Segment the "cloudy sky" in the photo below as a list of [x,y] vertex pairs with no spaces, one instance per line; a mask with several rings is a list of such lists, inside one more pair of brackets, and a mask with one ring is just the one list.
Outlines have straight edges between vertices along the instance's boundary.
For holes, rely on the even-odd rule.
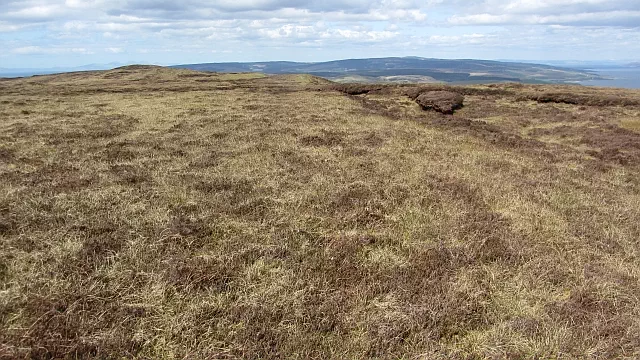
[[207,62],[284,60],[313,61],[360,57],[411,56],[450,58],[545,60],[640,60],[640,0],[306,0],[0,0],[0,68],[75,66],[92,63],[129,62],[168,64]]

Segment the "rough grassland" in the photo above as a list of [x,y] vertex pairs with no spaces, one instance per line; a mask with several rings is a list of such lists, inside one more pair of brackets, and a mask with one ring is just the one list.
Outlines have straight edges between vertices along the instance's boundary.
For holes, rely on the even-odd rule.
[[640,93],[631,91],[511,85],[427,88],[464,94],[464,107],[451,116],[423,110],[410,98],[416,87],[378,87],[373,91],[345,90],[308,75],[261,78],[254,74],[217,75],[149,67],[131,67],[104,72],[82,73],[0,81],[0,358],[290,359],[503,359],[640,358]]

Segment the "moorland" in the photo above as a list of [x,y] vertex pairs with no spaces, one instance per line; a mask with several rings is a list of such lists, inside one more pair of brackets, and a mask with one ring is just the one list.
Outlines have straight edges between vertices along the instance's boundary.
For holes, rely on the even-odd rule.
[[[291,359],[493,359],[510,358],[597,359],[640,358],[640,91],[588,88],[576,86],[507,84],[458,86],[337,84],[309,75],[220,74],[147,66],[131,66],[118,69],[0,80],[0,358]],[[447,102],[447,97],[463,104],[446,108],[429,104],[430,99]]]

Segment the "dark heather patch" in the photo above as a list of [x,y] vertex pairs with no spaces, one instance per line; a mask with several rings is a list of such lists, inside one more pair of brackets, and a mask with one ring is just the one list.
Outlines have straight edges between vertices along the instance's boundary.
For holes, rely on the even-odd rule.
[[117,176],[119,184],[128,185],[137,185],[151,181],[151,176],[146,169],[139,166],[129,165],[112,165],[110,169],[113,174]]
[[306,146],[323,147],[333,147],[341,145],[344,143],[344,135],[338,132],[328,131],[324,130],[321,134],[315,135],[311,135],[300,138],[300,143]]
[[13,149],[2,147],[0,147],[0,162],[10,163],[11,162],[15,159],[15,152]]

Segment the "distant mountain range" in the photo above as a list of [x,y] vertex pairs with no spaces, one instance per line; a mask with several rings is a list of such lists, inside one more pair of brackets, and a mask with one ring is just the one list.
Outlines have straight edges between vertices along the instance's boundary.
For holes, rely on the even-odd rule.
[[437,59],[414,57],[391,57],[383,58],[354,59],[308,63],[282,61],[268,62],[245,62],[211,63],[177,65],[172,67],[204,71],[227,72],[260,72],[272,74],[307,73],[340,82],[435,82],[458,83],[483,83],[512,81],[530,83],[567,83],[602,79],[599,75],[593,72],[571,68],[529,63],[463,59],[459,60]]
[[[528,61],[495,61],[464,59],[459,60],[437,59],[414,57],[389,57],[385,58],[351,59],[322,62],[291,62],[287,61],[206,63],[177,65],[171,67],[204,71],[227,72],[260,72],[271,74],[305,73],[323,77],[337,82],[363,82],[367,83],[380,82],[441,82],[458,84],[487,83],[514,81],[528,83],[575,83],[592,80],[604,79],[591,69],[624,68],[631,69],[640,67],[640,62],[550,61],[546,65]],[[132,63],[92,64],[76,67],[38,68],[10,69],[0,67],[0,77],[20,77],[78,71],[110,69]]]

